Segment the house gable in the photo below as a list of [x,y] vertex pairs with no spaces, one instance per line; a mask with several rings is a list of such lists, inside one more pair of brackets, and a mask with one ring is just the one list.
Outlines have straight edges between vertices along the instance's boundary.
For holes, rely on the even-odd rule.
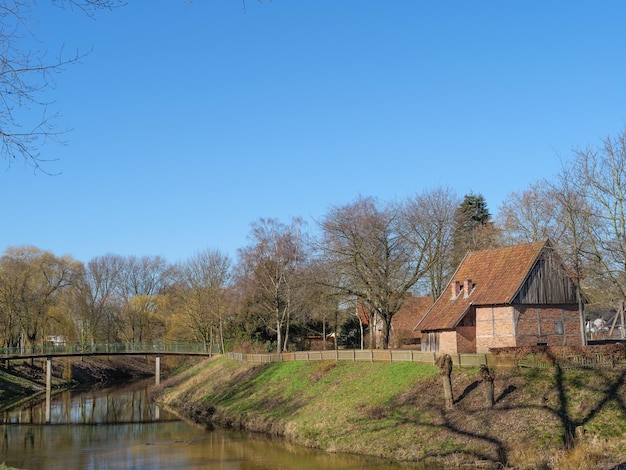
[[513,298],[508,302],[512,304],[577,304],[576,285],[566,273],[561,260],[553,249],[544,249],[529,273],[524,282]]

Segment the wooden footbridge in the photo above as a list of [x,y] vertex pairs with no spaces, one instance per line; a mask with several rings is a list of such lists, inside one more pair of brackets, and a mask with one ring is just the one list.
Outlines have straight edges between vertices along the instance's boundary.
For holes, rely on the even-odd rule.
[[93,344],[51,345],[10,348],[0,348],[0,360],[4,360],[7,364],[11,361],[40,358],[46,358],[46,422],[50,422],[52,362],[53,358],[68,357],[105,356],[123,355],[155,356],[155,384],[160,385],[160,357],[165,356],[204,356],[209,357],[215,354],[206,350],[204,345],[188,343],[116,343],[114,344]]

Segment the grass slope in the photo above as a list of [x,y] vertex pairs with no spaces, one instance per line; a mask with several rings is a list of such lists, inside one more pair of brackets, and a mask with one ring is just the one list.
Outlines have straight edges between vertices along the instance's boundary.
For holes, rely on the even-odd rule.
[[[402,461],[436,462],[448,467],[469,463],[504,468],[566,469],[571,468],[608,468],[626,462],[626,394],[625,389],[626,369],[576,370],[570,371],[525,369],[496,372],[495,390],[496,404],[492,409],[486,409],[477,370],[454,369],[452,378],[456,404],[452,410],[444,410],[441,383],[434,366],[407,363],[293,362],[253,365],[221,358],[204,362],[165,381],[157,392],[159,401],[200,423],[239,428],[282,436],[294,443],[333,452],[347,452]],[[565,449],[575,434],[583,432],[571,448]]]

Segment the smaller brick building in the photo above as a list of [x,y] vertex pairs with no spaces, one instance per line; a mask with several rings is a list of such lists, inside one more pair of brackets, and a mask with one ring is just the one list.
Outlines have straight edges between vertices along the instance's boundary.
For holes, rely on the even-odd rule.
[[423,351],[455,353],[479,353],[488,352],[490,348],[524,346],[542,344],[554,346],[582,344],[581,323],[575,284],[567,274],[562,262],[549,240],[468,253],[458,268],[444,292],[413,330],[420,333]]
[[[418,323],[433,304],[432,296],[417,296],[407,293],[405,297],[405,301],[400,309],[392,318],[390,331],[389,344],[391,348],[416,347],[421,342],[421,337],[417,331],[412,328]],[[382,335],[383,323],[381,319],[375,315],[373,320],[374,324],[375,344],[380,345]],[[358,316],[365,327],[369,327],[369,316],[365,311],[362,304],[358,302],[357,307]]]

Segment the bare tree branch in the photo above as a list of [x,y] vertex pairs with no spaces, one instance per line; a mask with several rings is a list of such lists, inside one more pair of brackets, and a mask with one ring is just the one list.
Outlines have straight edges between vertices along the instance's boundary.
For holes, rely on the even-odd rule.
[[[49,141],[64,144],[63,136],[70,130],[59,126],[60,111],[48,111],[54,101],[47,97],[47,93],[56,87],[55,75],[63,72],[70,65],[79,64],[88,53],[81,53],[77,51],[71,55],[66,55],[62,46],[55,59],[49,59],[46,51],[27,49],[24,45],[31,40],[37,40],[35,32],[30,29],[29,22],[32,11],[36,6],[33,2],[22,0],[0,0],[0,153],[7,161],[9,166],[18,160],[22,160],[36,171],[46,172],[44,164],[53,160],[41,157],[41,148]],[[115,8],[125,4],[120,0],[51,0],[51,4],[64,8],[78,8],[91,17],[98,10]]]

